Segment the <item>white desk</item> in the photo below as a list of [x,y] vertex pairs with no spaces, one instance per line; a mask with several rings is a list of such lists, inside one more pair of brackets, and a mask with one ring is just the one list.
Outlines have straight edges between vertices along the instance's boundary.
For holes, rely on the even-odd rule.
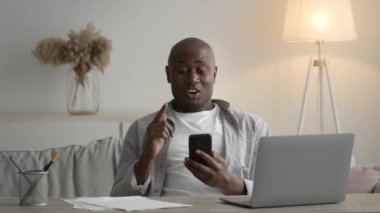
[[[315,205],[301,206],[253,209],[234,206],[232,205],[226,204],[219,200],[219,197],[156,197],[153,199],[189,204],[193,207],[189,207],[166,209],[139,211],[142,213],[148,212],[153,213],[221,213],[225,212],[232,213],[255,212],[322,212],[326,213],[333,212],[380,212],[380,194],[349,194],[344,202],[337,204]],[[48,206],[36,207],[22,207],[18,206],[18,198],[0,198],[0,212],[4,212],[19,213],[23,212],[36,213],[56,213],[89,212],[86,210],[73,209],[72,206],[57,198],[50,198],[48,202]],[[124,212],[119,210],[104,211],[108,213],[119,212]]]

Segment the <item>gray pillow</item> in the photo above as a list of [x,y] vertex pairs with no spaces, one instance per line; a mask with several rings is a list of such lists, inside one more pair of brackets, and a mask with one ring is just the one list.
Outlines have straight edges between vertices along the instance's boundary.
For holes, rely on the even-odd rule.
[[380,178],[380,165],[368,165],[364,166],[355,166],[350,168],[347,191],[349,193],[371,193],[377,190],[375,189],[376,185],[378,185]]
[[377,183],[373,192],[376,193],[380,193],[380,178]]

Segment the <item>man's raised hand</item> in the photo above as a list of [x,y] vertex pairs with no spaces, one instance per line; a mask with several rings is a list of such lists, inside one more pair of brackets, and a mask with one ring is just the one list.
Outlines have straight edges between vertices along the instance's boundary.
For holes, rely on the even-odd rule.
[[167,121],[167,117],[166,113],[167,107],[167,103],[165,103],[157,114],[153,120],[149,125],[147,129],[148,142],[144,153],[144,157],[151,159],[154,159],[158,154],[162,148],[165,143],[168,142],[173,135],[173,131],[172,127]]

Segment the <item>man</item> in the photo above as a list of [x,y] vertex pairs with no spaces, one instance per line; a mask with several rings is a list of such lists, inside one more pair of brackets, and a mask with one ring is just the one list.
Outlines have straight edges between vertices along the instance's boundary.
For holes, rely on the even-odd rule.
[[[226,101],[212,99],[213,89],[217,73],[217,69],[212,48],[205,42],[197,38],[186,38],[173,46],[171,50],[166,68],[167,81],[171,84],[171,88],[174,99],[163,105],[159,112],[148,115],[134,122],[130,127],[126,135],[115,182],[110,196],[141,195],[145,196],[186,195],[240,195],[251,194],[258,139],[269,134],[266,123],[257,116],[233,109]],[[206,161],[206,166],[188,158],[188,138],[190,134],[208,133],[212,135],[212,156],[198,150],[197,154]]]

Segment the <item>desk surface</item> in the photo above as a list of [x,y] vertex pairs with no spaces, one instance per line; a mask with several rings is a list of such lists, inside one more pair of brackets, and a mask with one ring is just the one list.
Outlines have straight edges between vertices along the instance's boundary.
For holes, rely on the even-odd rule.
[[[344,202],[337,204],[316,205],[300,206],[286,207],[253,209],[234,206],[232,205],[226,204],[219,200],[219,197],[154,197],[153,199],[189,204],[193,205],[190,207],[141,211],[139,212],[162,213],[187,213],[218,212],[232,212],[236,213],[245,212],[325,212],[380,212],[380,194],[348,194]],[[18,198],[0,198],[0,212],[5,212],[20,213],[18,212],[40,213],[51,212],[56,213],[89,212],[86,210],[73,209],[72,206],[57,198],[50,198],[48,202],[48,206],[36,207],[24,207],[18,206]],[[120,210],[104,211],[108,213],[117,212],[124,212]]]

